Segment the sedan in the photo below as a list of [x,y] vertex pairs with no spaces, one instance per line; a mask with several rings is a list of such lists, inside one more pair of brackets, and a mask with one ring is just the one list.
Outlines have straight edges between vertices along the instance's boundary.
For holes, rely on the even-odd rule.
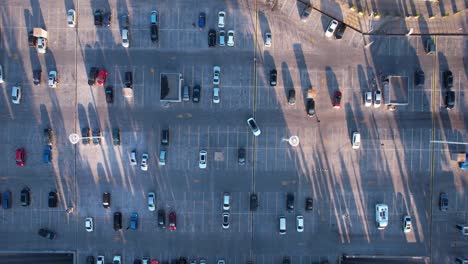
[[297,232],[303,232],[304,230],[304,220],[303,216],[299,215],[296,218],[296,224]]
[[308,98],[310,99],[307,99],[306,110],[308,117],[313,117],[315,114],[315,102],[312,98]]
[[446,70],[448,71],[443,72],[443,79],[444,87],[447,89],[451,89],[453,86],[453,75],[451,71],[450,70]]
[[97,259],[97,264],[104,264],[104,259],[105,261],[104,256],[98,256]]
[[256,211],[258,207],[258,195],[254,193],[253,192],[250,196],[250,210],[252,211]]
[[424,72],[420,69],[419,69],[415,71],[415,85],[424,85],[425,81],[425,76]]
[[0,83],[4,83],[3,70],[2,65],[0,65]]
[[101,144],[101,132],[99,128],[95,129],[94,128],[92,135],[93,133],[93,143],[94,145],[98,145]]
[[129,30],[127,29],[123,29],[122,32],[122,45],[124,48],[128,48],[129,46]]
[[224,30],[220,30],[219,33],[219,46],[224,46],[226,45],[225,40],[225,32]]
[[29,188],[24,188],[21,190],[20,197],[20,201],[22,206],[29,206],[30,204],[31,199],[30,192]]
[[37,40],[37,45],[36,43],[38,53],[43,54],[45,54],[47,49],[47,39],[42,37],[38,37]]
[[241,165],[245,165],[246,159],[246,152],[244,148],[239,148],[238,151],[238,164]]
[[12,93],[11,95],[12,103],[16,104],[20,104],[22,95],[21,91],[21,87],[17,86],[13,86],[15,87],[12,87]]
[[153,192],[149,192],[148,195],[148,199],[147,197],[148,203],[148,210],[151,211],[155,211],[156,205],[156,194]]
[[311,197],[307,197],[306,200],[305,210],[308,211],[312,211],[313,209],[313,199]]
[[252,117],[247,120],[247,123],[250,129],[254,136],[259,136],[261,133],[261,131],[256,122],[254,118]]
[[89,137],[91,136],[91,132],[89,127],[84,127],[86,128],[82,128],[81,133],[82,131],[82,143],[85,145],[90,143],[90,139]]
[[39,229],[38,234],[42,237],[52,240],[56,237],[56,236],[55,232],[49,230],[44,228],[40,228],[42,229]]
[[108,86],[105,88],[106,102],[109,103],[113,103],[114,99],[113,88],[112,86]]
[[175,212],[171,212],[169,215],[169,230],[173,231],[176,230],[176,214]]
[[202,149],[199,153],[199,168],[201,169],[205,169],[207,166],[207,151],[203,150]]
[[455,104],[455,92],[450,90],[445,93],[445,108],[448,110],[450,110],[454,108]]
[[130,163],[132,166],[136,166],[137,164],[136,155],[137,157],[136,150],[133,150],[130,155]]
[[403,229],[404,233],[408,233],[411,232],[412,228],[411,220],[410,216],[406,215],[403,218]]
[[50,71],[49,74],[48,80],[48,84],[50,88],[57,88],[58,80],[57,74],[58,75],[57,71]]
[[111,22],[112,18],[112,16],[111,12],[106,12],[104,13],[103,22],[104,26],[109,27],[110,27]]
[[213,69],[213,84],[215,85],[219,85],[220,81],[220,67],[218,66],[214,66]]
[[355,149],[359,149],[360,147],[361,140],[361,136],[359,132],[353,132],[352,141],[352,148]]
[[325,33],[325,36],[329,38],[331,38],[333,36],[336,29],[338,25],[338,21],[334,20],[332,20],[329,24],[327,29]]
[[85,220],[85,227],[87,232],[92,232],[94,229],[93,222],[93,218],[89,217],[88,216]]
[[194,103],[198,103],[200,101],[201,91],[201,87],[199,85],[195,85],[193,89],[192,100]]
[[449,203],[448,199],[448,195],[445,193],[440,193],[439,200],[439,207],[441,211],[447,211],[448,209],[448,203]]
[[270,72],[270,86],[276,86],[277,84],[277,71],[276,69],[272,69]]
[[218,87],[214,87],[216,88],[213,88],[213,103],[218,104],[220,103],[220,99],[219,92],[220,89]]
[[220,11],[219,13],[218,11],[218,27],[220,28],[224,28],[225,24],[225,19],[226,13],[224,11]]
[[102,26],[103,22],[103,11],[101,10],[96,10],[94,13],[94,22],[95,26]]
[[34,70],[33,73],[33,81],[34,85],[38,86],[41,82],[41,78],[42,70],[38,69],[39,70]]
[[141,166],[141,170],[143,171],[147,171],[148,169],[148,161],[149,155],[147,153],[143,153],[142,155]]
[[208,46],[211,47],[215,47],[216,45],[216,31],[214,29],[210,29],[208,33]]
[[103,86],[105,82],[107,77],[107,70],[103,69],[102,69],[100,70],[99,70],[97,78],[97,84]]
[[76,14],[75,10],[71,9],[69,11],[68,9],[67,16],[67,23],[68,27],[75,27],[76,25]]
[[205,27],[206,23],[206,14],[204,12],[200,12],[198,22],[199,29],[200,27],[201,29]]
[[272,43],[272,34],[269,32],[268,31],[265,35],[265,47],[271,47]]
[[342,93],[340,91],[336,91],[334,92],[333,101],[333,108],[335,108],[339,109],[341,107],[341,103]]
[[232,46],[230,47],[234,46],[234,37],[235,33],[234,30],[229,30],[227,34],[228,35],[227,46]]
[[151,40],[154,44],[155,43],[158,41],[158,26],[156,25],[151,25],[150,29],[151,35]]
[[372,92],[366,92],[364,95],[364,103],[365,107],[370,107],[372,104]]
[[381,105],[382,98],[381,93],[380,91],[375,91],[374,94],[374,108],[379,108]]
[[57,207],[58,199],[57,193],[55,191],[51,191],[50,193],[49,191],[48,200],[48,206],[49,208],[53,208]]
[[230,216],[229,212],[224,212],[222,215],[222,225],[223,229],[228,229],[229,227],[229,220]]
[[20,148],[16,150],[16,154],[15,156],[16,160],[16,164],[21,167],[24,166],[25,162],[25,150],[24,148]]

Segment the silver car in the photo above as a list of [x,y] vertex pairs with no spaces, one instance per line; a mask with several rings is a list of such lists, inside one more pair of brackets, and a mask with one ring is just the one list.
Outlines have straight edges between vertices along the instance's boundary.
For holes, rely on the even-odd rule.
[[202,149],[199,153],[199,168],[201,169],[205,169],[207,166],[207,151],[203,150]]
[[220,89],[218,87],[214,87],[216,88],[213,88],[213,103],[218,104],[220,103],[220,99],[219,92]]
[[225,32],[224,30],[220,30],[219,33],[219,46],[224,46],[226,45],[225,40]]
[[227,46],[233,47],[234,45],[234,37],[235,33],[234,30],[229,30],[227,34],[228,35]]
[[132,166],[136,166],[138,163],[137,164],[136,154],[136,150],[133,150],[130,154],[130,163]]
[[142,155],[141,166],[141,170],[143,171],[147,171],[148,169],[148,163],[149,155],[147,153],[143,153]]
[[149,191],[147,200],[148,204],[148,210],[151,211],[155,211],[156,205],[155,206],[156,200],[156,196],[154,192],[150,192]]

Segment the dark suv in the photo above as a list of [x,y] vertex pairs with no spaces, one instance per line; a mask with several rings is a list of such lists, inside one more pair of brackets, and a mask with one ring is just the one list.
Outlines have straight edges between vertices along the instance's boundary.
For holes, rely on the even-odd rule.
[[193,89],[192,100],[194,103],[198,103],[200,100],[201,89],[199,85],[195,85]]
[[47,145],[53,145],[53,130],[50,128],[46,128],[45,130],[44,128],[43,134],[44,144]]
[[277,71],[278,70],[274,69],[270,71],[270,86],[276,86],[277,84]]
[[113,144],[116,145],[120,145],[120,132],[119,128],[114,128],[112,131]]
[[111,194],[107,192],[104,192],[103,195],[103,199],[102,204],[104,208],[109,208],[111,204]]
[[40,69],[36,70],[34,70],[33,73],[33,81],[34,85],[38,86],[41,82],[41,78],[42,70]]
[[214,29],[210,29],[208,33],[208,41],[209,47],[215,47],[216,45],[216,31]]
[[446,109],[450,110],[454,108],[455,106],[455,92],[450,90],[446,92],[445,97],[445,105]]
[[40,230],[39,228],[38,235],[40,235],[42,237],[47,238],[51,240],[53,240],[56,236],[55,232],[42,228]]
[[245,165],[246,159],[246,152],[244,148],[239,148],[238,151],[238,164],[241,165]]
[[82,143],[85,144],[85,145],[90,143],[90,139],[89,137],[91,136],[91,132],[89,127],[84,127],[84,129],[83,127],[81,131],[82,133]]
[[169,129],[164,129],[163,131],[162,129],[161,136],[161,145],[162,145],[166,146],[169,145]]
[[48,200],[48,207],[53,208],[57,207],[58,200],[57,193],[55,191],[51,191],[50,193],[49,191]]
[[308,211],[312,211],[313,209],[313,199],[311,197],[307,197],[306,200],[305,210]]
[[159,209],[158,212],[158,219],[157,217],[158,222],[158,226],[161,228],[165,228],[165,213],[164,209]]
[[124,80],[125,87],[130,88],[132,88],[133,83],[132,72],[125,72],[125,82]]
[[122,214],[120,212],[116,212],[114,213],[113,222],[113,227],[115,231],[120,230],[118,229],[122,229]]
[[99,10],[99,9],[94,12],[94,22],[95,26],[102,26],[103,22],[103,14],[102,10]]
[[21,191],[21,196],[20,198],[22,207],[23,206],[29,206],[30,204],[30,192],[28,188],[23,188]]
[[294,211],[294,194],[290,193],[288,193],[287,196],[286,207],[287,211],[292,212]]
[[93,85],[95,84],[98,73],[98,68],[94,67],[91,67],[88,78],[88,85]]
[[250,210],[252,211],[256,211],[258,207],[258,198],[257,194],[253,193],[250,196]]
[[110,104],[113,103],[114,99],[113,86],[107,86],[105,89],[106,98],[106,102]]
[[449,69],[447,72],[446,70],[443,74],[444,87],[447,89],[451,89],[453,86],[453,75],[451,71]]
[[448,199],[448,195],[445,193],[440,193],[439,202],[439,207],[441,211],[447,211],[448,209],[448,203],[449,203]]

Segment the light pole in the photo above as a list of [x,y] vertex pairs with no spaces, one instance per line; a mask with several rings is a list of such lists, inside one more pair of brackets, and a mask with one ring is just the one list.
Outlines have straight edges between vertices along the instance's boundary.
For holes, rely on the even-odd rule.
[[297,136],[292,136],[288,138],[283,138],[282,141],[284,141],[288,142],[291,146],[295,147],[299,145],[300,141],[299,142],[299,137]]
[[103,136],[99,136],[85,137],[81,137],[77,134],[75,133],[73,133],[69,135],[69,141],[73,144],[77,144],[80,140],[81,139],[91,139],[100,138],[100,139],[104,138]]

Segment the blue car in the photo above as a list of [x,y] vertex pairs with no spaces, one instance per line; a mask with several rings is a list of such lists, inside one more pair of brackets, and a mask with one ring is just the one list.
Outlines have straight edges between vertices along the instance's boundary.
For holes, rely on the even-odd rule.
[[9,191],[5,191],[4,193],[3,191],[2,198],[2,208],[5,209],[9,209],[11,206],[11,192]]
[[52,160],[52,147],[50,146],[46,146],[44,147],[43,158],[43,162],[47,164],[50,164]]
[[135,230],[137,229],[138,221],[138,214],[136,213],[132,213],[131,216],[130,221],[131,219],[130,224],[130,229]]
[[200,28],[204,28],[206,24],[206,14],[203,12],[202,11],[199,15],[198,25]]

